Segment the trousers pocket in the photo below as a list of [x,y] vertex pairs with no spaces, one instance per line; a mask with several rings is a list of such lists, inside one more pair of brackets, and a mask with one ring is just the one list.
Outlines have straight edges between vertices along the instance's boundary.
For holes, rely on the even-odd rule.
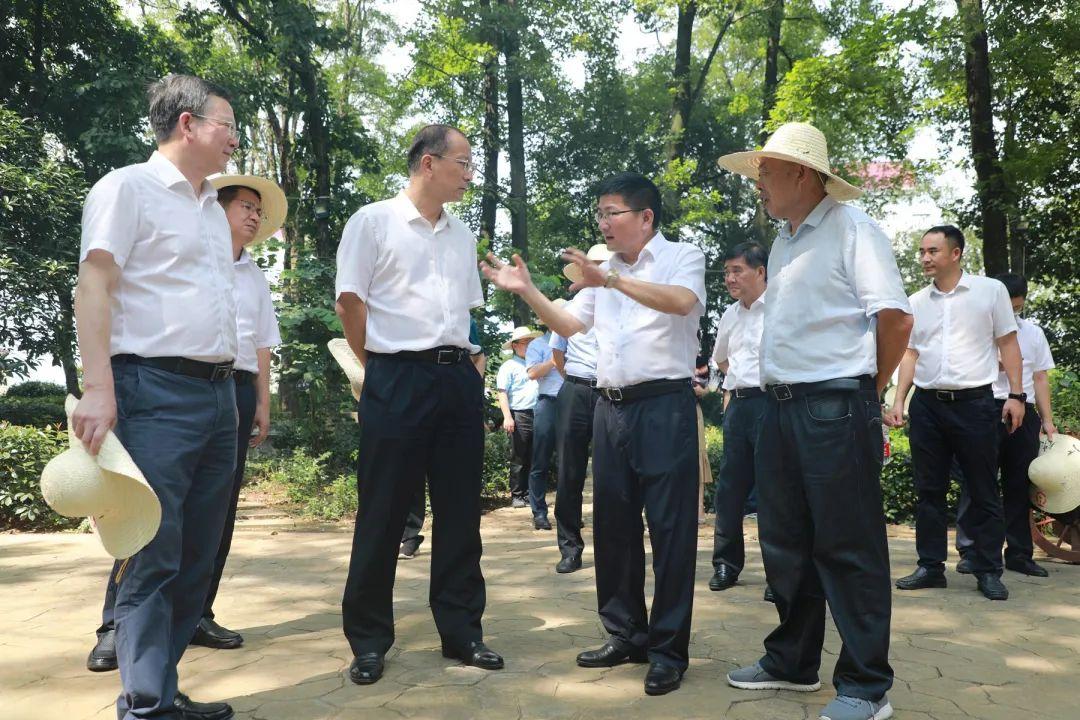
[[845,393],[829,393],[825,394],[813,394],[803,397],[808,415],[813,419],[822,422],[835,422],[851,418],[851,411],[849,403],[849,395]]

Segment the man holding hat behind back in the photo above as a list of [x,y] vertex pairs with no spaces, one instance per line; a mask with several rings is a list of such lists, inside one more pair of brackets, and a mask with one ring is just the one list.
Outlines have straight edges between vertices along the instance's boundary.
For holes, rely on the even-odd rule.
[[774,592],[781,624],[765,639],[765,655],[756,664],[728,673],[729,684],[744,689],[817,690],[827,601],[843,643],[833,677],[838,695],[820,714],[830,720],[881,720],[893,714],[886,695],[894,677],[888,658],[891,605],[888,551],[879,479],[883,449],[879,395],[904,353],[913,320],[888,237],[864,212],[842,203],[862,193],[830,171],[825,137],[815,126],[791,122],[777,129],[761,151],[736,153],[718,159],[721,167],[755,179],[766,213],[783,222],[769,258],[759,373],[768,396],[754,457],[759,496],[759,532],[767,579]]

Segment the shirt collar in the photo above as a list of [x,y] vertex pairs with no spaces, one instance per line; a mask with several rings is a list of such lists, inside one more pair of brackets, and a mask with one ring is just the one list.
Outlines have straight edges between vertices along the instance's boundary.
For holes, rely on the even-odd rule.
[[241,252],[240,257],[234,261],[234,266],[239,266],[252,263],[253,261],[251,257],[246,248],[243,248]]
[[[792,238],[799,235],[805,227],[812,229],[818,227],[831,209],[839,204],[832,196],[826,195],[814,208],[803,221],[799,226],[795,233],[790,232],[790,221],[785,221],[781,228],[782,235],[787,238]],[[809,229],[804,232],[810,232]]]
[[963,270],[956,286],[949,292],[944,292],[939,289],[934,281],[931,281],[930,286],[930,293],[938,295],[947,295],[957,291],[958,288],[970,289],[970,274]]
[[[187,179],[175,165],[164,155],[155,149],[147,163],[151,170],[166,187],[174,190],[179,186],[192,188]],[[204,178],[198,200],[204,204],[209,200],[217,200],[217,191],[208,180]]]
[[742,302],[737,300],[736,302],[739,312],[751,312],[760,307],[764,307],[766,293],[762,291],[762,294],[753,302],[749,308],[745,307]]
[[[401,218],[407,223],[411,224],[413,221],[421,220],[430,227],[430,223],[422,215],[418,209],[402,189],[395,198],[397,208]],[[433,229],[437,232],[446,227],[448,223],[448,213],[444,208]]]
[[623,267],[628,268],[640,263],[645,255],[655,260],[666,251],[671,244],[663,235],[662,232],[657,231],[649,241],[644,246],[638,255],[637,261],[632,264],[626,262],[621,253],[615,253],[611,260],[617,260]]

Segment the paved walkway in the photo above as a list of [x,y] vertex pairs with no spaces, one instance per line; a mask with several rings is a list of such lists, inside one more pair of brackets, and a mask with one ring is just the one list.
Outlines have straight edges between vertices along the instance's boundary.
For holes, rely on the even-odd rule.
[[[532,531],[527,510],[500,509],[483,517],[487,587],[486,640],[506,657],[506,670],[490,673],[444,660],[426,603],[429,545],[416,559],[400,563],[396,590],[397,644],[389,656],[385,678],[374,686],[356,687],[344,676],[351,658],[340,628],[339,602],[348,561],[352,525],[319,526],[256,512],[240,524],[216,609],[220,622],[243,632],[247,643],[239,650],[190,649],[180,665],[181,687],[198,700],[229,700],[240,718],[254,720],[524,718],[725,718],[749,720],[813,718],[834,693],[828,684],[816,693],[738,691],[724,684],[725,672],[759,657],[762,638],[775,625],[775,609],[761,600],[764,578],[756,543],[749,543],[749,563],[740,586],[722,593],[709,592],[711,531],[700,532],[691,666],[680,691],[653,699],[642,694],[643,666],[588,671],[574,666],[577,651],[598,645],[604,636],[596,615],[591,553],[586,553],[584,570],[565,576],[555,574],[554,534]],[[892,662],[898,677],[890,696],[899,718],[947,720],[1077,716],[1076,674],[1080,659],[1080,568],[1048,560],[1048,580],[1005,574],[1013,599],[992,604],[976,593],[974,580],[949,573],[949,589],[894,594]],[[91,535],[0,535],[0,615],[5,619],[0,641],[0,718],[7,720],[111,719],[119,681],[115,673],[91,674],[83,666],[93,640],[109,560]],[[913,536],[907,528],[889,532],[894,576],[905,574],[915,562]],[[828,681],[840,642],[830,622],[821,676]]]

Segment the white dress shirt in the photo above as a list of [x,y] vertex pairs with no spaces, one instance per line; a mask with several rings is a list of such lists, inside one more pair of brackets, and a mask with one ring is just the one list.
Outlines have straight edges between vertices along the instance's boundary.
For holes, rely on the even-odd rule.
[[237,326],[238,350],[234,365],[236,369],[258,374],[257,350],[274,347],[282,343],[274,311],[269,285],[262,271],[245,249],[234,263],[235,273],[235,288],[234,292],[237,309]]
[[[1034,373],[1056,368],[1049,345],[1042,328],[1026,319],[1017,316],[1017,337],[1023,361],[1022,366],[1023,390],[1027,395],[1027,403],[1035,403]],[[999,369],[999,374],[993,385],[993,392],[996,399],[1005,400],[1011,391],[1007,376],[1003,369]]]
[[764,320],[765,297],[763,292],[747,309],[740,300],[733,303],[723,312],[717,328],[717,334],[712,356],[715,363],[719,365],[726,361],[728,365],[723,384],[725,390],[756,388],[760,386],[760,376],[759,359]]
[[598,348],[596,375],[599,387],[623,387],[651,380],[691,378],[699,345],[697,333],[706,298],[704,278],[705,258],[701,250],[687,243],[671,243],[658,232],[643,248],[634,264],[628,266],[619,253],[600,266],[604,271],[612,267],[624,276],[656,284],[680,286],[692,290],[698,301],[687,316],[664,313],[648,308],[615,289],[591,287],[581,291],[565,308],[588,329],[594,329]]
[[594,329],[585,332],[576,334],[569,338],[564,338],[556,333],[551,333],[550,347],[554,350],[562,350],[565,356],[564,371],[566,375],[591,380],[596,379],[596,369],[598,350]]
[[367,305],[366,350],[377,353],[424,350],[440,346],[454,346],[478,353],[479,347],[469,342],[469,309],[483,304],[475,239],[464,223],[445,210],[433,228],[403,192],[394,198],[367,205],[355,213],[346,224],[337,253],[336,297],[346,292],[353,292]]
[[178,356],[210,362],[233,361],[237,348],[231,233],[223,208],[216,202],[217,191],[205,180],[197,197],[186,177],[164,156],[155,151],[147,162],[114,170],[94,184],[83,208],[80,263],[94,250],[107,251],[122,271],[111,300],[110,355],[134,354],[146,357]]
[[789,223],[784,223],[770,252],[761,357],[761,384],[802,383],[869,375],[877,373],[876,314],[884,308],[911,312],[888,236],[865,212],[826,196],[791,235]]
[[933,282],[910,297],[914,315],[914,325],[908,346],[918,352],[913,384],[924,389],[957,390],[989,385],[997,379],[999,372],[999,356],[995,340],[1018,330],[1007,289],[1000,281],[963,272],[955,288],[947,293],[940,292]]

